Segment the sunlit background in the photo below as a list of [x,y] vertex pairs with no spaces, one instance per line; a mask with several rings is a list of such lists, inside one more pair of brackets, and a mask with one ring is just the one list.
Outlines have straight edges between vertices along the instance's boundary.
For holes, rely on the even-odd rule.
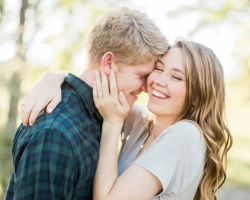
[[[64,0],[0,0],[0,133],[0,199],[3,199],[13,169],[12,164],[11,145],[16,129],[20,123],[20,103],[25,94],[42,74],[47,71],[65,70],[76,74],[85,67],[85,47],[87,34],[93,25],[102,13],[121,6],[125,6],[145,12],[153,20],[168,39],[170,43],[174,43],[176,37],[180,36],[203,44],[213,49],[223,65],[226,83],[226,107],[228,123],[234,139],[234,144],[228,155],[227,181],[219,193],[220,200],[250,200],[250,0],[213,0],[207,1],[203,0],[176,0],[172,1],[168,0]],[[137,102],[144,105],[147,100],[146,94],[142,94]]]

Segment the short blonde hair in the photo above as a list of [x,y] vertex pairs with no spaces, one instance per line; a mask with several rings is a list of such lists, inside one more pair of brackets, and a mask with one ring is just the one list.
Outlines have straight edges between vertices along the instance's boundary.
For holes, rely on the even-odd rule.
[[147,17],[145,13],[142,13],[136,10],[131,10],[127,8],[122,8],[106,13],[97,23],[92,30],[89,35],[87,46],[87,54],[88,68],[97,67],[100,63],[102,57],[106,52],[110,51],[114,53],[115,57],[115,61],[118,66],[126,65],[133,66],[139,64],[143,64],[147,63],[151,61],[154,54],[158,55],[162,55],[168,50],[169,46],[168,42],[166,38],[160,31],[154,23]]

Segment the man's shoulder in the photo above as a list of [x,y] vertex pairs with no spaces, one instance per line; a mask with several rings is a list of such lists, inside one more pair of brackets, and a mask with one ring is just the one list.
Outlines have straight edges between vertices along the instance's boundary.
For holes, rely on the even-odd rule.
[[63,133],[65,132],[65,128],[69,129],[69,127],[74,126],[76,126],[76,120],[82,117],[87,117],[86,113],[87,111],[85,104],[82,100],[81,98],[75,90],[67,83],[65,83],[62,88],[62,96],[61,101],[56,107],[53,111],[53,112],[49,114],[44,110],[41,113],[37,119],[36,123],[33,125],[36,126],[39,130],[42,129],[48,129],[52,128],[52,129],[60,131]]
[[[15,138],[20,138],[17,140],[30,140],[43,134],[53,134],[59,138],[67,140],[73,140],[75,135],[84,130],[80,128],[81,124],[80,123],[79,118],[86,118],[83,109],[80,113],[74,106],[71,106],[72,102],[77,102],[77,96],[73,94],[68,97],[64,97],[61,102],[57,107],[52,113],[48,114],[44,111],[40,115],[36,121],[32,126],[28,126],[26,127],[21,124],[18,129],[15,135]],[[83,102],[79,102],[79,104],[81,103]]]
[[82,114],[74,112],[74,108],[70,108],[70,109],[64,107],[67,107],[67,101],[63,106],[56,108],[51,114],[43,113],[34,124],[32,127],[25,127],[25,131],[27,136],[35,136],[36,134],[47,133],[59,134],[66,138],[71,139],[72,139],[72,135],[78,134],[79,133],[83,131],[84,130],[79,127],[82,127],[79,120],[81,114],[82,115],[86,118],[83,113],[84,112],[80,113]]
[[85,130],[86,125],[89,121],[89,117],[86,107],[77,92],[73,89],[69,83],[65,83],[62,88],[62,97],[61,101],[53,111],[52,113],[48,114],[44,111],[40,114],[33,126],[28,126],[26,127],[21,124],[16,133],[14,138],[14,142],[21,143],[28,142],[33,139],[37,137],[41,137],[41,134],[51,135],[55,135],[55,138],[59,138],[62,140],[67,140],[71,143],[75,144],[79,139]]
[[79,95],[72,85],[68,84],[70,83],[64,82],[61,88],[61,101],[59,105],[56,107],[59,107],[65,105],[65,104],[73,102],[74,103],[83,103],[80,96]]
[[44,126],[40,124],[42,123],[35,123],[32,127],[30,126],[26,126],[20,125],[17,131],[16,132],[13,143],[29,143],[30,140],[33,140],[37,138],[48,137],[46,136],[58,138],[57,139],[57,140],[62,139],[69,140],[67,139],[69,138],[65,137],[65,133],[63,130],[56,127],[53,127],[53,124],[47,124]]

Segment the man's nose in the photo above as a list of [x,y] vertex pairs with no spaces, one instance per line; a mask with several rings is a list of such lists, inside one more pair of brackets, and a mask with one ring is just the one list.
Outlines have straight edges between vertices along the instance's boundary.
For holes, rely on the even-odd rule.
[[143,83],[141,87],[141,91],[146,92],[144,93],[148,93],[147,88],[147,79],[145,79],[144,78]]

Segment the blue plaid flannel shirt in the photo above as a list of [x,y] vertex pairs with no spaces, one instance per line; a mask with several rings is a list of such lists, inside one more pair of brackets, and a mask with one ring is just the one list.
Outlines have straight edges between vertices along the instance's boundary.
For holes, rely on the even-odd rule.
[[58,200],[62,199],[75,200],[88,200],[92,199],[92,189],[93,179],[96,169],[98,160],[100,139],[102,123],[102,117],[98,112],[94,105],[92,94],[92,88],[80,79],[70,73],[62,86],[62,98],[61,102],[54,111],[50,114],[43,113],[32,127],[20,125],[15,135],[12,148],[13,162],[14,168],[5,199],[8,200]]

